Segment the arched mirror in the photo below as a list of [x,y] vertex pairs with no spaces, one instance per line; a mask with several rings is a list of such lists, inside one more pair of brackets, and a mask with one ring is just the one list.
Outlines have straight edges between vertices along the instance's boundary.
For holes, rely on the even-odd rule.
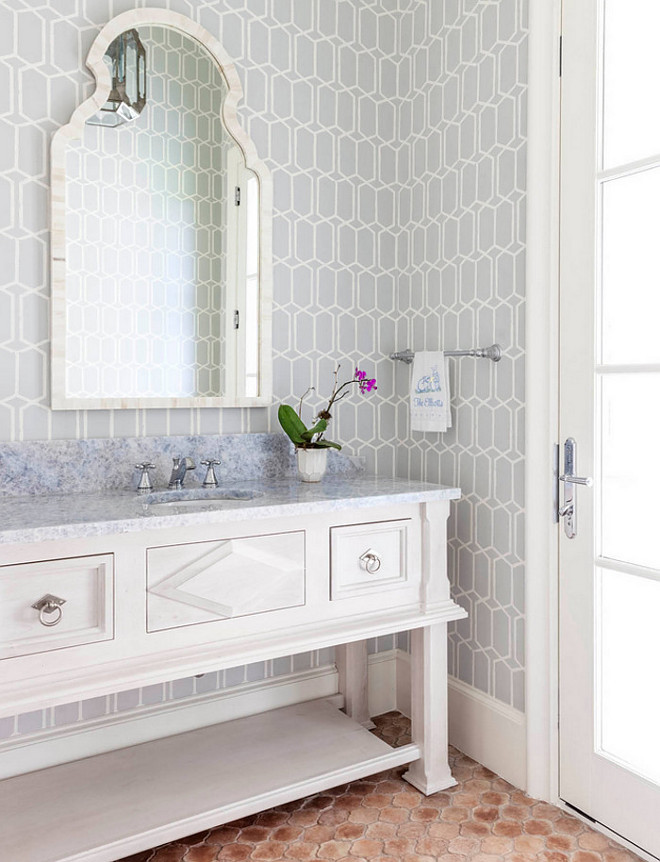
[[87,60],[98,88],[52,139],[52,408],[77,409],[213,406],[256,406],[270,403],[271,229],[271,187],[269,175],[237,120],[236,105],[243,93],[235,70],[218,41],[188,18],[163,10],[135,10],[114,18],[98,35]]

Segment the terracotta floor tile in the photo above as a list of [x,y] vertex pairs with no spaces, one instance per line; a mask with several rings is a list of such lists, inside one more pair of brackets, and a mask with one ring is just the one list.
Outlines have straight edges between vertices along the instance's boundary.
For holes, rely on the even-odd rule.
[[241,829],[240,836],[238,840],[242,843],[257,843],[267,841],[271,831],[268,827],[254,825],[256,826],[248,826]]
[[286,844],[282,842],[266,840],[258,843],[251,855],[249,859],[260,860],[263,862],[278,862],[282,857],[287,848]]
[[514,838],[522,834],[522,826],[520,822],[508,820],[503,818],[494,823],[492,833],[497,836],[502,836],[512,838]]
[[252,845],[248,845],[233,843],[222,847],[218,853],[217,858],[221,862],[242,862],[247,859],[248,859],[253,849]]
[[365,830],[364,837],[372,838],[376,840],[386,840],[396,837],[397,831],[397,824],[388,823],[379,820],[378,822],[368,825]]
[[235,827],[227,825],[228,826],[221,826],[210,831],[206,839],[206,843],[213,844],[228,845],[236,842],[240,833],[239,829]]
[[[569,835],[564,835],[552,834],[546,838],[546,847],[552,851],[557,851],[565,853],[572,851],[576,848],[576,842],[574,837]],[[605,842],[607,843],[607,839],[605,838]]]
[[299,860],[299,862],[306,862],[315,858],[320,845],[311,842],[301,841],[303,842],[291,844],[287,850],[288,858]]
[[180,862],[188,849],[188,847],[178,842],[170,845],[166,845],[156,849],[152,857],[150,857],[150,862]]
[[457,824],[436,822],[429,825],[428,834],[432,837],[440,838],[448,841],[458,836],[460,831],[460,826]]
[[580,849],[600,852],[610,849],[611,845],[607,838],[600,833],[589,831],[579,836],[577,840]]
[[[331,826],[323,825],[317,825],[304,830],[304,836],[301,840],[319,844],[329,841],[336,837],[337,837],[337,830]],[[358,827],[359,829],[363,829],[363,827]]]
[[407,822],[399,826],[398,831],[399,836],[418,840],[423,838],[427,833],[427,829],[424,823],[412,822]]
[[286,843],[290,843],[301,837],[303,834],[303,829],[299,827],[284,825],[276,827],[272,832],[271,836],[273,840],[281,841]]
[[191,847],[187,852],[184,857],[185,862],[215,862],[217,856],[218,848],[219,847],[207,844],[205,845],[199,845]]
[[[260,813],[124,859],[118,862],[316,862],[501,862],[639,862],[639,858],[556,807],[533,799],[459,752],[451,750],[452,770],[458,786],[426,798],[401,779],[405,768],[396,769]],[[377,735],[393,746],[410,742],[409,723],[396,712],[375,718]]]
[[380,810],[379,820],[391,823],[400,824],[409,820],[410,814],[409,810],[403,809],[388,808]]
[[348,820],[349,810],[332,807],[323,811],[318,818],[319,825],[330,826],[336,826]]
[[317,854],[320,859],[333,860],[338,860],[347,855],[352,847],[351,842],[331,840],[332,841],[327,841],[320,845]]
[[347,822],[339,825],[334,834],[337,839],[342,840],[356,841],[361,838],[365,837],[365,826],[361,824],[351,823]]
[[446,852],[448,848],[448,842],[435,838],[426,836],[417,841],[415,849],[418,853],[431,856],[435,859]]

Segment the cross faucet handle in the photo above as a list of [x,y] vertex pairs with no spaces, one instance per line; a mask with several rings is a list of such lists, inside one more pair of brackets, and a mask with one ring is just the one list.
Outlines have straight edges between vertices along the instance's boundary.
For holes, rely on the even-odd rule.
[[215,466],[222,464],[219,460],[210,459],[208,460],[202,460],[201,464],[207,467],[206,477],[201,487],[212,488],[218,487],[218,480],[215,471]]
[[142,472],[136,489],[139,492],[148,492],[153,490],[153,486],[149,472],[150,470],[155,469],[155,465],[148,462],[137,464],[134,467]]

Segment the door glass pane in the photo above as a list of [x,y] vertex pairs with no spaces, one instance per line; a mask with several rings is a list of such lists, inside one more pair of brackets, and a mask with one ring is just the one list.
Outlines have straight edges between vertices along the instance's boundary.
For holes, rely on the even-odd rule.
[[657,109],[658,93],[660,81],[660,52],[658,48],[658,34],[660,30],[660,3],[656,0],[605,0],[604,118],[603,138],[605,168],[622,165],[660,153],[660,113]]
[[660,373],[635,373],[631,374],[604,374],[601,381],[602,405],[601,544],[602,556],[643,566],[660,568],[660,505],[658,495],[660,484]]
[[600,591],[599,681],[598,715],[600,727],[600,745],[602,752],[618,760],[656,783],[660,783],[660,746],[658,742],[658,717],[660,713],[660,690],[653,668],[660,653],[660,627],[657,622],[660,612],[660,582],[619,572],[599,569],[596,576]]
[[629,363],[660,362],[660,338],[657,333],[660,315],[660,168],[654,168],[634,175],[605,182],[603,188],[602,345],[604,363]]

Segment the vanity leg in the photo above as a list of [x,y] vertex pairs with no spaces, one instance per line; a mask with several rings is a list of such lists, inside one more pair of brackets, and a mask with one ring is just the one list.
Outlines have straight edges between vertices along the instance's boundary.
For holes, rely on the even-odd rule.
[[439,623],[411,631],[411,720],[413,741],[421,747],[422,757],[413,763],[403,777],[425,795],[429,795],[457,784],[448,765],[448,700],[447,677],[447,623]]
[[339,692],[344,695],[345,705],[345,711],[347,715],[368,729],[374,728],[375,724],[371,720],[368,707],[368,663],[367,640],[340,645],[335,647],[335,660],[339,676]]

